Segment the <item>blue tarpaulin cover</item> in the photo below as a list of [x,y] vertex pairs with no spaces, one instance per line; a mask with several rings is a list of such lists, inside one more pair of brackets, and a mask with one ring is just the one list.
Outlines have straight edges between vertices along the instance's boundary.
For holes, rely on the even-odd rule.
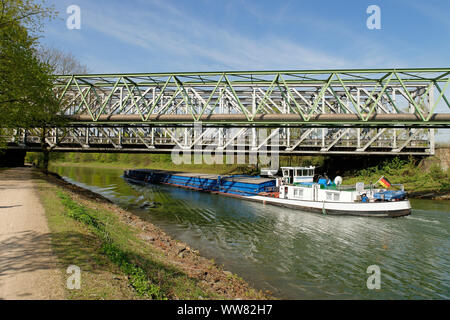
[[394,191],[389,190],[380,192],[374,194],[374,198],[376,199],[383,200],[391,201],[392,200],[404,199],[406,196],[406,192],[404,191]]

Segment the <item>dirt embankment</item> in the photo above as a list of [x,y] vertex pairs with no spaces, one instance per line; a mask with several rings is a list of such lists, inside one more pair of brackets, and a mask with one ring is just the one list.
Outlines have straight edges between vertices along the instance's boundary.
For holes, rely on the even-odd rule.
[[450,193],[446,192],[435,192],[425,191],[421,191],[419,192],[408,192],[408,197],[410,198],[419,199],[438,200],[450,200]]
[[109,200],[100,195],[67,182],[56,174],[49,174],[46,179],[50,182],[58,185],[73,193],[73,197],[79,201],[84,205],[97,207],[101,206],[105,209],[118,215],[121,221],[140,230],[139,237],[146,241],[150,245],[158,250],[162,251],[167,262],[179,268],[188,276],[198,280],[200,285],[205,289],[213,292],[227,299],[269,299],[273,298],[268,291],[265,293],[254,289],[242,279],[228,271],[223,270],[223,268],[207,258],[200,256],[199,252],[191,248],[185,243],[175,240],[166,234],[159,228],[114,204]]

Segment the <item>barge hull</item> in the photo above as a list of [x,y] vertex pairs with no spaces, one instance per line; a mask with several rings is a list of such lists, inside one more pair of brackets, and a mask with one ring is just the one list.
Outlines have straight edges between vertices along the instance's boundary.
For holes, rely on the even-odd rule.
[[363,203],[359,202],[355,203],[319,202],[282,199],[258,196],[252,197],[243,197],[246,199],[289,208],[331,215],[345,215],[360,216],[383,217],[399,217],[411,214],[411,207],[408,200],[387,202]]

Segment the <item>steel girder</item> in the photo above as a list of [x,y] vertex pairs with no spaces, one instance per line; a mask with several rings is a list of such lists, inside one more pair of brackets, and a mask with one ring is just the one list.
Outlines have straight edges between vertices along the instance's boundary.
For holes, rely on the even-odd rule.
[[[402,128],[311,128],[259,128],[239,127],[223,128],[198,126],[192,127],[155,127],[139,125],[125,126],[93,126],[60,128],[49,130],[45,142],[54,151],[111,152],[159,152],[226,153],[265,153],[269,152],[283,154],[398,154],[427,155],[434,154],[434,140],[433,129],[421,128],[406,129]],[[31,130],[15,130],[5,135],[10,148],[24,148],[39,151],[41,147],[41,128]]]

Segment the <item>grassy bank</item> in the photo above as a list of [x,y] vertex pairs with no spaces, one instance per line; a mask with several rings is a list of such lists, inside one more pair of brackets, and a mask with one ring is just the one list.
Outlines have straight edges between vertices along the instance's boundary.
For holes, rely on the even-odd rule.
[[[76,153],[60,153],[62,154],[53,153],[50,160],[51,164],[56,165],[86,166],[93,167],[115,168],[119,169],[140,168],[148,168],[164,170],[174,170],[174,165],[172,162],[170,154],[128,154]],[[181,164],[176,166],[176,170],[192,172],[219,173],[249,173],[257,169],[245,165],[229,164],[216,164],[212,165],[198,164]],[[38,153],[27,153],[26,162],[40,166],[42,161],[42,156]]]
[[62,273],[66,275],[66,268],[70,265],[76,265],[81,268],[82,278],[81,290],[66,290],[66,298],[71,299],[248,299],[266,298],[262,293],[251,288],[242,279],[224,270],[183,243],[173,240],[156,227],[110,203],[105,199],[88,191],[69,184],[53,176],[47,177],[36,170],[35,181],[46,213],[51,235],[53,249],[58,259]]
[[[186,164],[180,164],[174,165],[170,154],[135,154],[101,153],[51,153],[50,158],[51,164],[56,165],[84,166],[122,169],[137,168],[149,168],[154,169],[209,173],[228,174],[259,174],[260,168],[266,166],[261,164],[256,165],[240,164],[213,164],[209,165],[204,162],[200,164]],[[279,159],[280,166],[303,165],[308,165],[323,166],[326,157],[318,156],[281,156]],[[39,167],[42,163],[42,154],[33,152],[28,152],[26,158],[26,162],[31,163]],[[237,162],[236,158],[233,162]]]
[[446,194],[450,193],[450,170],[445,171],[437,165],[433,165],[426,171],[422,162],[412,158],[405,160],[397,158],[385,161],[376,166],[372,166],[366,169],[347,172],[344,176],[343,184],[353,184],[357,182],[374,183],[382,176],[387,177],[392,184],[404,184],[406,190],[413,195],[419,196],[427,194]]
[[129,287],[127,279],[117,266],[105,256],[101,252],[101,240],[92,233],[87,226],[71,218],[67,214],[67,209],[61,200],[58,196],[58,192],[63,192],[61,189],[49,183],[39,174],[36,179],[40,198],[46,212],[48,224],[50,230],[53,250],[57,257],[63,276],[66,272],[66,268],[70,265],[75,265],[81,268],[82,275],[81,290],[70,290],[66,288],[65,299],[134,299],[138,298],[137,294]]

